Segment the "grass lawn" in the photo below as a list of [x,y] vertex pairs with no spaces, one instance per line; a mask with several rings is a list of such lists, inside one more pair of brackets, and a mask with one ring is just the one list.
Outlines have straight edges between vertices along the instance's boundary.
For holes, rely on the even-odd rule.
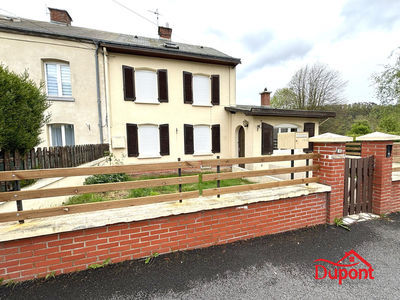
[[[132,198],[164,194],[177,193],[179,190],[179,185],[170,185],[166,186],[163,186],[147,188],[140,188],[123,191],[112,192],[92,193],[77,195],[69,198],[69,200],[63,204],[68,205],[97,202],[121,199]],[[182,192],[199,190],[201,195],[203,189],[217,188],[217,180],[204,182],[202,180],[202,176],[200,173],[200,182],[182,185]],[[233,179],[221,180],[220,186],[223,187],[248,184],[253,182],[247,180],[238,178],[239,179]],[[154,179],[159,178],[176,177],[176,173],[167,175],[152,176],[148,175],[141,176],[137,178],[128,178],[132,181]],[[191,176],[196,174],[181,175],[184,176]]]

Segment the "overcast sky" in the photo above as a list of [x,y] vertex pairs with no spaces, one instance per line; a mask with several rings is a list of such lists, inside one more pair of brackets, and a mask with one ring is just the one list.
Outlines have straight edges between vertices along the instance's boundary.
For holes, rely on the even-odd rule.
[[[161,14],[159,23],[164,26],[167,21],[173,29],[172,40],[188,43],[213,47],[232,56],[241,58],[242,64],[237,67],[237,102],[241,104],[259,104],[259,92],[265,87],[273,91],[286,85],[296,70],[304,65],[318,62],[326,64],[339,71],[348,84],[344,95],[349,102],[376,101],[371,80],[372,73],[379,71],[388,60],[390,53],[400,45],[400,0],[352,0],[310,1],[306,0],[254,1],[205,1],[140,1],[118,0],[119,2],[155,23],[157,18],[148,10],[158,9]],[[157,37],[157,26],[147,21],[110,0],[85,1],[69,0],[0,0],[0,14],[11,13],[21,17],[49,21],[49,16],[45,6],[68,10],[73,19],[72,25],[151,37]]]

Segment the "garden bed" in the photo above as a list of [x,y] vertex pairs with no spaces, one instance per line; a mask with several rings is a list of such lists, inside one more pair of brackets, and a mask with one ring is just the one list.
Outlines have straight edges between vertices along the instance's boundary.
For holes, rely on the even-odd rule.
[[[68,205],[97,202],[108,201],[122,199],[133,198],[166,194],[175,193],[179,192],[179,185],[169,185],[167,186],[162,186],[145,188],[141,188],[119,191],[95,193],[90,193],[78,195],[69,198],[64,204]],[[163,178],[176,177],[176,174],[152,175],[143,175],[135,178],[125,174],[115,174],[113,175],[97,175],[89,177],[85,180],[85,185],[94,184],[115,182],[132,181],[156,179]],[[199,190],[201,195],[203,189],[205,189],[217,187],[217,181],[212,181],[202,182],[202,173],[196,174],[190,173],[181,176],[199,175],[199,182],[190,184],[182,184],[182,192]],[[220,181],[220,186],[224,187],[248,184],[253,182],[248,180],[238,178],[240,179],[229,179]]]

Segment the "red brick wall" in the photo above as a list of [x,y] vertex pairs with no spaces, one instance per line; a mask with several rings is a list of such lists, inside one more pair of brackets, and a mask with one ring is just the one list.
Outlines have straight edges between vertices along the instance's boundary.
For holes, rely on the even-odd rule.
[[[331,190],[329,204],[327,208],[327,218],[326,222],[330,224],[334,224],[334,219],[343,217],[343,206],[344,184],[344,168],[345,160],[344,156],[345,150],[345,143],[314,143],[313,153],[321,154],[319,158],[314,160],[314,164],[318,164],[320,168],[312,174],[319,177],[319,182],[331,186]],[[337,153],[338,148],[340,153]]]
[[373,155],[375,164],[374,169],[373,189],[372,202],[372,209],[373,213],[378,214],[384,214],[395,211],[393,207],[392,190],[392,157],[386,158],[386,146],[392,144],[392,141],[366,141],[362,143],[362,149],[361,156],[365,157]]
[[44,276],[50,272],[65,273],[86,269],[90,264],[101,263],[110,257],[113,263],[146,257],[155,252],[164,253],[180,250],[199,248],[241,240],[325,223],[326,217],[326,193],[319,193],[301,197],[251,204],[246,207],[235,207],[212,210],[136,222],[115,224],[102,227],[75,231],[0,243],[0,278],[19,280],[25,280]]
[[390,203],[390,211],[393,212],[399,212],[400,210],[400,181],[395,181],[393,182],[392,183],[392,195]]

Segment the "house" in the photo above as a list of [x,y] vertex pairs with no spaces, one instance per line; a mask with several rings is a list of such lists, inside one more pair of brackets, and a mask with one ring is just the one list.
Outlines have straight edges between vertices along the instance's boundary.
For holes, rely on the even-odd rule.
[[318,134],[319,120],[334,117],[334,113],[309,111],[274,109],[270,107],[270,91],[266,90],[262,92],[259,106],[236,105],[236,67],[241,61],[210,47],[179,43],[171,40],[172,28],[159,26],[157,39],[102,31],[71,26],[72,18],[65,10],[49,8],[51,23],[17,18],[0,17],[0,38],[4,46],[0,48],[0,61],[11,69],[20,72],[27,68],[31,76],[36,82],[44,81],[49,99],[52,103],[50,110],[51,122],[43,131],[43,146],[110,142],[112,152],[125,162],[157,162],[219,157],[245,157],[285,153],[277,148],[277,136],[278,132],[308,131],[311,136]]
[[[13,71],[21,73],[27,70],[30,77],[38,84],[44,82],[47,95],[51,105],[48,112],[51,116],[50,123],[44,128],[41,136],[42,142],[39,146],[46,147],[79,144],[96,144],[106,141],[102,136],[104,120],[99,120],[98,107],[98,99],[104,98],[104,84],[100,77],[100,89],[98,89],[96,81],[96,62],[95,58],[96,46],[92,39],[79,38],[70,36],[71,23],[72,19],[67,12],[50,9],[51,22],[45,22],[4,16],[0,16],[0,62]],[[103,72],[101,62],[99,58],[99,73]],[[104,102],[102,104],[102,113],[105,109]]]

